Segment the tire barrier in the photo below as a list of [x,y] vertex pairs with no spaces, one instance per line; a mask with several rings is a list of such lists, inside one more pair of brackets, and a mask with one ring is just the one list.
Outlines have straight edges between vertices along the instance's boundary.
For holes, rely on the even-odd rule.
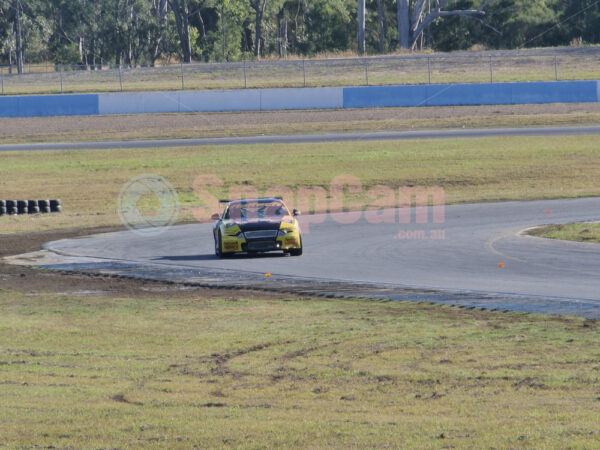
[[60,200],[50,200],[50,212],[61,212],[62,209]]
[[37,200],[28,200],[27,203],[28,213],[31,214],[39,213],[40,212]]
[[60,199],[55,199],[51,200],[0,200],[0,216],[9,215],[16,215],[46,213],[60,213],[62,210],[62,205]]
[[22,200],[18,200],[17,203],[17,213],[20,214],[27,214],[28,212],[27,201]]
[[15,200],[6,200],[6,207],[7,215],[13,215],[17,214],[17,201]]
[[50,211],[49,200],[38,200],[38,206],[41,213],[49,213]]

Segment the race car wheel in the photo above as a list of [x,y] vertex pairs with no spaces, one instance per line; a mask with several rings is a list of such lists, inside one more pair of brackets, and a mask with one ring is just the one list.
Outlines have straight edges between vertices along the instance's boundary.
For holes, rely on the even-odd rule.
[[298,256],[302,255],[303,251],[302,240],[300,237],[300,247],[296,249],[290,249],[289,252],[291,256]]
[[219,230],[217,237],[217,239],[215,239],[215,255],[220,258],[224,257],[222,251],[221,234]]

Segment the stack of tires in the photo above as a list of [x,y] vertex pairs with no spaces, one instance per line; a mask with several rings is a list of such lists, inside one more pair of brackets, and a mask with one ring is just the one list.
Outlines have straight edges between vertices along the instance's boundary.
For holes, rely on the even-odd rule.
[[9,215],[14,215],[46,213],[55,213],[63,211],[60,199],[54,199],[52,200],[0,200],[0,216]]

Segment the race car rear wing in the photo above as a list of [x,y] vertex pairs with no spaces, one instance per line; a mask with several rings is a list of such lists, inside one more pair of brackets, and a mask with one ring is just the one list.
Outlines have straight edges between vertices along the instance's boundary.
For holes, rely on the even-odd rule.
[[[272,199],[283,200],[283,197],[281,196],[275,196],[271,197],[268,197],[255,199],[258,200],[267,200]],[[221,199],[220,198],[219,203],[229,203],[232,201],[229,199]]]

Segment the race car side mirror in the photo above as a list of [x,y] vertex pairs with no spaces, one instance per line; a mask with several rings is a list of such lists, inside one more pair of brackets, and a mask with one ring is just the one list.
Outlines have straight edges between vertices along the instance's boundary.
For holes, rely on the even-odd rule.
[[296,216],[301,215],[301,211],[297,209],[293,209],[293,216]]
[[211,215],[211,220],[218,220],[220,219],[220,215],[218,213],[214,213],[216,214]]

